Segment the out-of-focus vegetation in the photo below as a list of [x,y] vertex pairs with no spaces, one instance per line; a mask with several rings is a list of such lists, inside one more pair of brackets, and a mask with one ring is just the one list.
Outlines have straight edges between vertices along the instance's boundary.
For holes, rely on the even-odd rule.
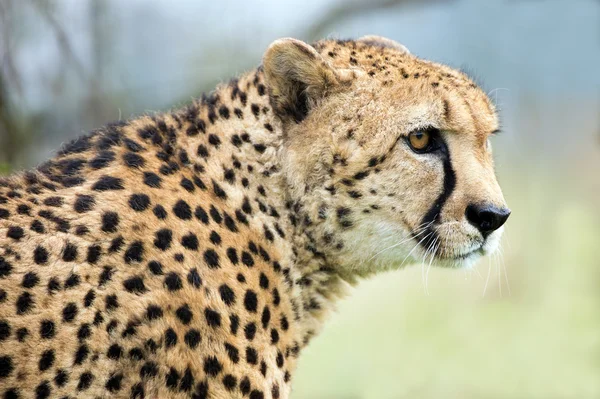
[[294,385],[293,399],[447,398],[484,399],[600,399],[600,213],[600,75],[596,72],[600,61],[600,2],[593,0],[464,0],[460,1],[368,0],[305,0],[249,2],[234,0],[211,2],[152,0],[0,0],[0,175],[30,167],[51,156],[60,143],[107,122],[181,104],[234,75],[257,65],[266,46],[277,37],[293,36],[309,41],[324,36],[355,37],[367,34],[386,35],[405,44],[415,54],[467,69],[477,76],[499,108],[504,132],[494,139],[498,174],[513,214],[508,222],[502,257],[485,260],[472,271],[431,269],[423,280],[420,264],[363,282],[351,296],[341,302],[338,313],[302,355]]

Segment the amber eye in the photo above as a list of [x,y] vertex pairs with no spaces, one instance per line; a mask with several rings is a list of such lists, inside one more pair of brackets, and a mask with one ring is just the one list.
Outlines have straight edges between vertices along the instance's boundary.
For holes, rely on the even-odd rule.
[[423,151],[427,149],[429,145],[431,140],[431,136],[429,132],[425,131],[416,131],[409,134],[408,139],[410,145],[413,150],[418,151]]

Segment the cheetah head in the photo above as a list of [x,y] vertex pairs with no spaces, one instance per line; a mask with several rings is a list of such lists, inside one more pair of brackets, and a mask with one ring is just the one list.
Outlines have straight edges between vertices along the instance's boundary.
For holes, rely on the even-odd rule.
[[480,257],[497,250],[505,222],[510,214],[495,176],[490,139],[499,126],[495,108],[484,92],[462,73],[445,66],[420,59],[410,54],[404,46],[385,38],[370,36],[354,41],[323,41],[311,46],[295,39],[282,39],[274,42],[265,53],[263,65],[272,107],[280,120],[283,134],[283,169],[292,200],[302,204],[306,212],[305,229],[309,231],[314,245],[343,269],[361,275],[384,269],[396,268],[415,261],[453,267],[469,266]]

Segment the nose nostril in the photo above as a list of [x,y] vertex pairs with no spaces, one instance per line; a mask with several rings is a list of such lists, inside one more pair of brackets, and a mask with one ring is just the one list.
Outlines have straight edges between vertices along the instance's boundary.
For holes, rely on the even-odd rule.
[[468,206],[465,212],[466,219],[481,232],[485,236],[498,229],[504,224],[510,215],[510,211],[506,208],[499,208],[490,204],[476,205],[472,204]]

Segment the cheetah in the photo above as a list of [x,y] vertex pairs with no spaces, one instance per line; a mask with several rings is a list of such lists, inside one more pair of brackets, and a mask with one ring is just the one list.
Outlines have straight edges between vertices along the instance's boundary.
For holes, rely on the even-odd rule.
[[115,122],[62,146],[55,157],[38,167],[0,180],[0,391],[4,398],[224,398],[281,399],[290,397],[291,381],[299,354],[320,329],[337,300],[362,278],[426,258],[441,267],[466,267],[498,247],[504,224],[510,214],[495,176],[489,139],[499,128],[496,110],[485,93],[462,72],[415,57],[401,44],[375,35],[355,40],[324,40],[311,45],[291,38],[276,40],[265,52],[262,65],[179,110]]

